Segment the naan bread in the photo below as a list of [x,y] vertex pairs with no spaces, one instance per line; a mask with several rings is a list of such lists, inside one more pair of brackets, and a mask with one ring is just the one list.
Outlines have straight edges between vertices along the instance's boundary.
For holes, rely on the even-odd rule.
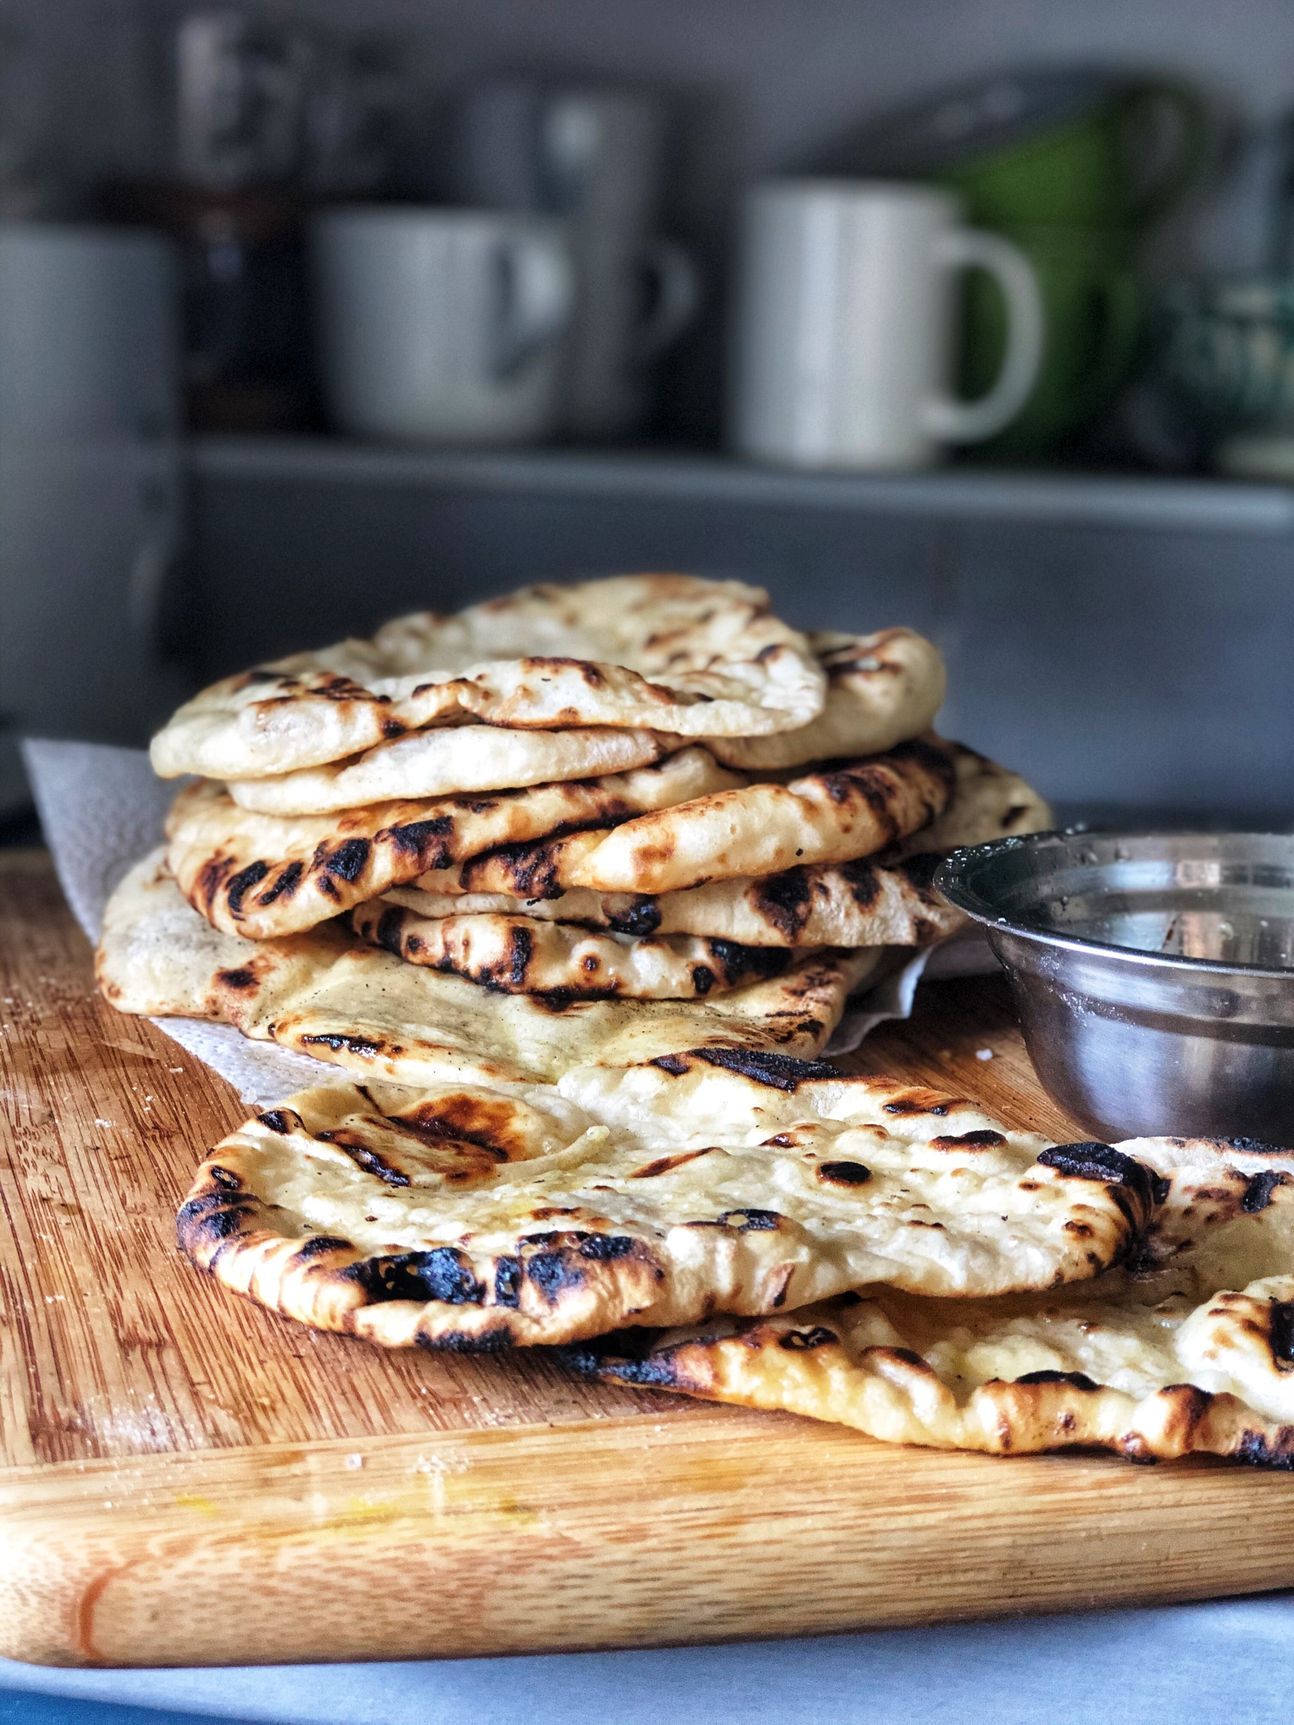
[[878,971],[885,958],[881,953],[808,955],[778,976],[702,1001],[573,1000],[495,993],[462,978],[425,970],[369,947],[353,947],[353,937],[336,924],[281,939],[253,942],[217,931],[188,905],[167,870],[160,850],[134,868],[108,902],[95,970],[109,1002],[125,1013],[214,1019],[236,1025],[243,1033],[369,1075],[413,1085],[451,1080],[506,1086],[556,1078],[573,1065],[600,1060],[616,1066],[710,1044],[814,1055],[826,1045],[852,990]]
[[390,622],[368,641],[351,640],[316,652],[302,653],[218,682],[182,707],[152,742],[152,764],[163,778],[188,773],[229,780],[272,776],[347,758],[413,730],[472,717],[507,727],[565,730],[586,725],[654,729],[691,737],[764,735],[807,725],[824,708],[826,679],[806,639],[771,615],[767,593],[737,581],[715,582],[679,575],[638,575],[577,584],[533,586],[448,616],[424,612]]
[[1004,1454],[1093,1445],[1142,1461],[1204,1452],[1283,1468],[1294,1466],[1294,1155],[1232,1142],[1132,1140],[1119,1148],[1161,1181],[1156,1215],[1133,1261],[1086,1284],[1002,1300],[931,1300],[882,1288],[753,1323],[719,1319],[659,1336],[613,1338],[583,1350],[575,1362],[608,1378],[756,1407],[784,1409],[847,1425],[885,1440]]
[[957,848],[983,843],[997,838],[1046,830],[1054,819],[1048,803],[1024,779],[965,746],[953,744],[956,770],[956,790],[945,811],[900,848],[912,855],[917,852],[943,855]]
[[684,935],[642,938],[611,932],[601,933],[575,923],[539,920],[522,914],[458,914],[432,919],[379,899],[357,907],[351,914],[352,926],[361,939],[415,965],[458,975],[484,987],[506,993],[625,999],[700,999],[784,971],[791,957],[788,952]]
[[432,869],[441,870],[490,848],[595,823],[597,827],[743,783],[741,776],[719,766],[707,750],[693,746],[654,765],[603,778],[535,786],[515,791],[383,804],[327,816],[289,818],[253,814],[236,806],[220,786],[197,782],[179,793],[167,824],[169,865],[187,898],[213,925],[227,932],[267,938],[303,930]]
[[[575,1072],[553,1092],[511,1099],[479,1090],[444,1088],[422,1095],[340,1085],[310,1090],[245,1124],[209,1154],[179,1215],[180,1246],[226,1285],[305,1322],[390,1345],[478,1349],[572,1341],[622,1325],[689,1321],[715,1310],[765,1314],[867,1283],[961,1295],[1026,1288],[1090,1276],[1133,1246],[1151,1211],[1151,1179],[1132,1158],[1006,1131],[960,1102],[879,1080],[820,1077],[828,1069],[735,1050],[690,1054],[629,1072],[630,1099],[600,1071]],[[703,1103],[696,1120],[682,1112],[692,1095]]]
[[419,731],[372,748],[353,759],[273,777],[230,782],[226,790],[241,809],[282,816],[309,815],[356,809],[387,801],[442,796],[576,780],[622,772],[652,763],[683,747],[683,739],[652,732],[591,728],[560,731],[527,731],[477,723],[446,726]]
[[714,739],[716,757],[732,766],[748,770],[774,771],[815,762],[882,752],[928,731],[944,699],[947,677],[941,656],[932,643],[907,628],[892,628],[864,636],[812,631],[807,638],[827,677],[826,701],[822,713],[802,728],[764,737]]
[[[871,856],[928,824],[946,808],[956,784],[952,748],[932,738],[901,744],[886,755],[839,763],[779,784],[760,780],[627,820],[609,831],[592,827],[564,835],[559,833],[497,859],[517,897],[551,896],[555,887],[586,887],[599,892],[666,893],[730,877],[770,875],[794,866]],[[419,884],[437,890],[431,879]]]
[[932,739],[902,743],[887,754],[834,765],[780,784],[756,783],[632,819],[565,861],[564,877],[570,884],[600,891],[663,893],[702,884],[708,880],[772,874],[796,865],[842,861],[873,854],[926,825],[948,806],[956,782],[951,753]]
[[415,888],[394,888],[375,903],[377,910],[394,909],[434,928],[439,920],[515,915],[520,911],[537,926],[570,924],[586,930],[604,929],[617,936],[674,940],[692,937],[732,944],[739,950],[770,953],[819,946],[923,946],[948,937],[966,920],[931,884],[942,857],[925,855],[882,862],[876,859],[786,871],[765,880],[722,881],[665,895],[602,894],[575,887],[551,899],[521,900],[503,893],[434,894]]
[[[476,724],[425,729],[373,747],[348,760],[272,777],[232,781],[227,790],[241,808],[282,815],[326,813],[391,800],[529,785],[628,770],[680,747],[683,739],[651,732],[596,729],[536,732]],[[881,752],[926,732],[943,700],[946,673],[936,647],[907,629],[891,629],[862,637],[820,632],[807,637],[827,679],[826,706],[808,726],[767,738],[710,738],[709,746],[718,759],[732,766],[762,773],[808,763]]]
[[[520,844],[511,877],[518,897],[549,893],[558,882],[590,886],[592,876],[622,882],[600,890],[660,892],[733,872],[760,873],[791,861],[868,854],[927,823],[948,804],[957,772],[947,746],[915,741],[882,756],[805,776],[784,785],[754,782],[718,764],[704,747],[687,748],[653,766],[598,779],[439,799],[388,804],[324,816],[275,817],[239,809],[221,787],[199,782],[179,794],[168,827],[170,867],[195,908],[221,929],[260,938],[300,930],[434,870],[448,882],[466,859]],[[634,831],[617,846],[619,821]]]
[[933,873],[946,850],[1046,828],[1052,819],[1046,804],[1022,779],[969,750],[954,745],[957,788],[946,812],[891,851],[849,863],[795,868],[761,879],[738,878],[665,894],[603,894],[580,888],[563,889],[556,877],[571,846],[561,840],[510,847],[476,857],[457,869],[428,874],[416,885],[389,891],[384,901],[430,918],[523,910],[530,917],[566,920],[633,935],[695,935],[764,947],[924,945],[954,932],[965,920],[932,886]]

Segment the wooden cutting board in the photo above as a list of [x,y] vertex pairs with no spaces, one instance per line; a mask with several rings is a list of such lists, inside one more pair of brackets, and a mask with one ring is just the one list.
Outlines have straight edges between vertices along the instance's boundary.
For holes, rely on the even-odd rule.
[[[200,1153],[244,1117],[236,1094],[145,1022],[118,1017],[93,994],[89,956],[40,853],[9,853],[0,869],[0,1652],[39,1662],[179,1664],[478,1654],[639,1645],[888,1625],[1113,1602],[1193,1598],[1294,1584],[1294,1479],[1202,1463],[1136,1468],[1111,1459],[972,1457],[885,1446],[825,1425],[583,1383],[538,1354],[512,1359],[384,1355],[347,1339],[315,1334],[226,1294],[176,1256],[172,1218]],[[913,1023],[877,1033],[851,1064],[963,1091],[1012,1123],[1082,1136],[1040,1093],[997,984],[931,986]]]

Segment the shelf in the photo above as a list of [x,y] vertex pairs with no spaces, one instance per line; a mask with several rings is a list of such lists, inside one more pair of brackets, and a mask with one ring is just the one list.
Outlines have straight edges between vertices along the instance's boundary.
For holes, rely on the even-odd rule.
[[1233,480],[965,467],[894,476],[816,474],[756,467],[714,454],[641,452],[519,451],[452,452],[360,444],[320,437],[260,436],[205,436],[190,445],[195,477],[226,482],[355,484],[448,491],[648,500],[903,514],[947,520],[1004,520],[1137,529],[1274,534],[1294,533],[1294,488]]

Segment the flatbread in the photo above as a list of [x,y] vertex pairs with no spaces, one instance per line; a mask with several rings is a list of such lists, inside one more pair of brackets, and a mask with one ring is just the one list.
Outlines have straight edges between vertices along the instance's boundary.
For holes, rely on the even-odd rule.
[[229,780],[271,776],[344,759],[425,726],[474,718],[509,727],[564,730],[585,725],[654,729],[691,737],[764,735],[807,725],[824,708],[825,677],[805,637],[773,617],[766,592],[737,581],[714,582],[673,574],[627,576],[566,586],[540,584],[445,617],[428,611],[392,621],[368,641],[355,640],[287,658],[214,684],[180,709],[152,742],[152,764],[163,778],[188,773]]
[[673,940],[692,938],[732,943],[739,950],[773,952],[820,946],[925,946],[950,935],[966,920],[932,885],[941,857],[925,855],[880,863],[876,859],[786,871],[765,880],[722,881],[665,895],[602,894],[575,887],[551,899],[521,900],[502,893],[433,894],[414,887],[392,889],[375,903],[378,911],[396,910],[434,928],[438,921],[523,913],[536,926],[569,924],[587,930],[605,929],[616,936]]
[[819,761],[880,753],[929,730],[946,693],[946,669],[936,646],[910,629],[893,628],[862,636],[831,632],[809,632],[808,640],[827,677],[826,703],[820,715],[799,729],[764,737],[714,738],[713,748],[720,761],[747,770],[775,771]]
[[521,790],[389,803],[329,816],[281,817],[253,814],[236,806],[221,786],[198,782],[179,793],[167,824],[169,865],[189,900],[215,927],[259,939],[304,930],[427,870],[445,868],[491,848],[595,823],[598,827],[744,782],[742,777],[718,765],[708,751],[694,745],[651,766],[601,778],[535,786]]
[[[455,869],[428,874],[413,886],[391,890],[384,901],[429,918],[458,914],[507,913],[523,907],[530,917],[570,920],[631,935],[695,935],[764,947],[924,945],[953,933],[966,920],[931,885],[941,855],[958,846],[1044,829],[1052,819],[1046,804],[1024,780],[967,749],[953,745],[958,787],[946,812],[891,851],[849,863],[795,868],[761,879],[737,878],[666,894],[604,894],[581,888],[563,889],[557,877],[569,846],[562,841],[542,841],[484,854]],[[519,898],[513,889],[524,884],[530,896]]]
[[[646,731],[599,729],[535,732],[476,725],[422,730],[373,747],[352,759],[274,777],[235,781],[227,789],[241,808],[280,815],[322,813],[390,800],[529,785],[628,770],[680,747],[682,739]],[[826,707],[809,725],[773,737],[709,739],[717,759],[744,770],[766,772],[814,762],[881,752],[926,732],[944,699],[945,669],[935,646],[907,629],[890,629],[866,636],[814,632],[807,639],[827,679]]]
[[878,1289],[754,1323],[719,1320],[653,1337],[631,1335],[586,1347],[574,1362],[604,1377],[750,1406],[784,1409],[848,1425],[883,1440],[1003,1454],[1092,1445],[1141,1461],[1207,1453],[1283,1468],[1294,1466],[1294,1154],[1234,1142],[1135,1140],[1119,1147],[1169,1186],[1134,1261],[1083,1285],[1001,1300],[948,1301]]
[[487,988],[513,994],[543,994],[584,998],[701,999],[784,971],[791,957],[787,951],[683,935],[641,938],[613,932],[600,932],[572,922],[539,920],[522,914],[458,914],[431,919],[380,899],[357,907],[351,914],[351,925],[361,939],[412,964],[458,975]]
[[885,954],[826,953],[804,957],[779,976],[700,1001],[580,1000],[496,993],[459,977],[422,969],[370,947],[355,947],[347,931],[335,924],[280,939],[252,942],[217,931],[186,903],[158,851],[134,868],[109,900],[95,969],[109,1003],[126,1013],[212,1019],[233,1024],[251,1039],[268,1040],[359,1073],[414,1085],[452,1080],[507,1086],[555,1079],[573,1065],[600,1060],[616,1066],[699,1046],[736,1046],[806,1055],[820,1053],[840,1018],[849,992],[880,970]]
[[[881,1080],[822,1078],[823,1068],[733,1049],[632,1068],[630,1103],[603,1071],[577,1071],[553,1093],[512,1100],[477,1089],[441,1089],[422,1096],[342,1085],[310,1090],[249,1121],[209,1154],[178,1217],[181,1248],[228,1286],[303,1321],[391,1346],[491,1349],[583,1339],[620,1325],[694,1319],[714,1310],[767,1314],[825,1294],[876,1282],[964,1295],[1086,1278],[1131,1248],[1151,1215],[1151,1179],[1132,1158],[1006,1131],[963,1103]],[[723,1133],[701,1137],[683,1110],[695,1095]]]
[[1046,830],[1054,818],[1048,803],[1025,779],[965,746],[955,743],[956,789],[945,811],[900,847],[910,854],[925,853],[942,855],[957,848],[988,842],[993,839]]
[[[519,897],[551,896],[554,888],[585,887],[600,892],[661,894],[734,877],[771,875],[791,867],[871,856],[925,826],[947,807],[956,784],[952,748],[931,737],[903,744],[884,755],[831,765],[781,784],[759,780],[630,819],[610,830],[589,828],[564,835],[560,833],[495,857],[494,878]],[[436,891],[434,879],[418,883]]]
[[[776,786],[723,768],[702,746],[685,749],[652,766],[609,777],[450,798],[402,802],[322,816],[275,817],[240,810],[220,787],[199,782],[179,794],[168,827],[170,865],[191,903],[218,928],[264,938],[302,929],[434,870],[448,881],[465,860],[493,850],[500,868],[511,858],[501,847],[521,844],[510,877],[519,897],[547,893],[559,882],[614,891],[662,892],[735,873],[763,873],[801,861],[869,854],[926,824],[948,805],[957,773],[949,746],[919,740],[863,762],[847,763]],[[633,831],[619,844],[617,822]]]
[[352,759],[269,778],[234,781],[226,787],[231,798],[243,809],[282,816],[321,814],[391,801],[531,786],[619,773],[654,762],[683,747],[684,739],[646,730],[633,731],[591,727],[560,731],[527,731],[482,724],[463,724],[422,730],[371,748]]
[[663,893],[732,877],[769,875],[793,866],[849,860],[874,854],[928,824],[947,807],[956,784],[951,753],[932,738],[902,743],[886,754],[840,763],[780,784],[758,782],[637,817],[614,829],[597,844],[569,857],[563,870],[569,884],[601,891]]

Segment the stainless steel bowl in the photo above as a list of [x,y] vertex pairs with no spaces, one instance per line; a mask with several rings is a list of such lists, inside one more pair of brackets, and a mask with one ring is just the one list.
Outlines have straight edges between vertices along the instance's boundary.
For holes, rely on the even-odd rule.
[[1242,1137],[1294,1146],[1294,835],[1066,833],[1009,838],[954,853],[942,864],[935,881],[951,902],[984,926],[991,946],[1008,974],[1025,1040],[1041,1081],[1056,1101],[1104,1139],[1161,1134]]

